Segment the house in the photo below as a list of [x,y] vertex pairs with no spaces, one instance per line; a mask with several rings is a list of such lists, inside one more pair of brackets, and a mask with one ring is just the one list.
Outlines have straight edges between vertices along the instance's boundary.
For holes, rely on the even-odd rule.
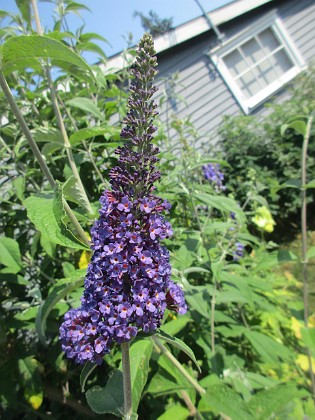
[[[159,73],[158,85],[160,89],[157,98],[166,95],[165,99],[160,107],[160,115],[163,122],[173,113],[179,118],[190,117],[191,122],[200,134],[199,144],[217,138],[217,131],[224,115],[259,114],[266,112],[262,104],[269,100],[281,101],[288,97],[286,89],[289,82],[304,69],[311,60],[315,58],[315,0],[235,0],[224,6],[181,25],[169,32],[155,39],[155,47],[158,55]],[[109,65],[114,67],[122,65],[121,56],[111,58]],[[176,73],[176,82],[173,81]]]

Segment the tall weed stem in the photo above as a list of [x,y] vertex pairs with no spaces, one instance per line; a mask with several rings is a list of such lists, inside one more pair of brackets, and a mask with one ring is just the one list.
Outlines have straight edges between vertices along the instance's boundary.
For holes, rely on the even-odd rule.
[[[308,321],[309,315],[308,288],[308,278],[307,267],[308,263],[307,254],[307,197],[306,193],[307,173],[307,151],[314,117],[312,114],[308,119],[305,133],[303,142],[301,162],[301,180],[302,184],[301,189],[301,223],[302,245],[302,265],[303,287],[304,316],[304,324],[306,329],[309,329]],[[307,349],[310,375],[312,384],[312,390],[313,398],[315,401],[315,379],[313,371],[311,351],[308,347]]]
[[[43,173],[46,177],[49,183],[54,190],[56,187],[56,183],[35,141],[17,104],[4,76],[0,70],[0,85],[7,100],[20,126],[22,131],[25,136],[32,151],[38,162]],[[63,205],[68,216],[74,225],[77,232],[84,244],[90,247],[89,240],[76,217],[75,216],[70,207],[64,199]]]
[[[89,213],[93,215],[93,211],[82,182],[76,165],[69,140],[64,123],[60,110],[54,85],[51,75],[50,68],[48,65],[45,65],[45,71],[50,93],[51,95],[52,103],[58,126],[61,132],[63,139],[70,167],[75,178],[76,178],[77,184],[84,198],[84,202],[86,203],[86,208]],[[37,33],[41,36],[43,35],[43,31],[41,26],[40,21],[36,0],[31,0],[33,10]]]

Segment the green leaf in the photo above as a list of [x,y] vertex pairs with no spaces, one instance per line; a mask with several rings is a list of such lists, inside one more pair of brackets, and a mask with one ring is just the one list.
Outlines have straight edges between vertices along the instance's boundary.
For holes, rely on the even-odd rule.
[[311,259],[315,257],[315,246],[313,246],[309,248],[307,252],[307,259]]
[[304,188],[308,189],[311,188],[315,188],[315,179],[313,180],[312,180],[305,185]]
[[307,347],[312,353],[314,358],[315,356],[315,328],[301,328],[301,332],[302,340],[306,348]]
[[24,395],[29,404],[36,410],[41,406],[43,399],[43,386],[41,377],[40,372],[40,367],[39,363],[36,359],[31,356],[18,360],[18,364],[20,375],[21,380],[24,386]]
[[17,198],[21,201],[25,200],[24,199],[25,185],[25,178],[23,177],[18,177],[13,180],[13,185]]
[[1,273],[9,273],[16,274],[22,269],[22,264],[20,252],[19,245],[16,241],[10,238],[4,237],[0,237],[0,263],[6,267],[1,269]]
[[250,342],[258,354],[264,362],[272,364],[278,364],[280,360],[290,361],[292,356],[291,352],[287,347],[268,336],[259,332],[255,331],[248,330],[243,333]]
[[132,402],[133,412],[136,413],[138,408],[142,393],[147,381],[149,370],[149,363],[152,351],[153,345],[151,341],[147,340],[140,340],[132,344],[130,348],[130,358],[131,374],[132,396]]
[[45,36],[36,35],[28,36],[21,35],[16,37],[11,37],[3,44],[1,62],[1,67],[4,73],[8,74],[19,69],[38,67],[40,63],[38,59],[51,59],[53,65],[55,59],[60,63],[65,62],[74,65],[84,72],[88,73],[92,80],[94,80],[94,76],[90,67],[79,55],[62,43],[58,41]]
[[244,218],[244,214],[243,212],[236,201],[228,197],[221,196],[217,196],[204,193],[198,193],[194,194],[196,200],[200,201],[212,207],[227,213],[233,212],[234,213],[239,217],[243,219]]
[[282,137],[284,135],[286,130],[290,128],[291,129],[295,130],[297,133],[302,135],[303,136],[305,135],[306,131],[306,125],[305,121],[301,120],[297,120],[287,124],[285,124],[281,126],[281,133]]
[[170,407],[167,406],[167,410],[160,416],[159,416],[157,420],[185,420],[189,418],[190,417],[190,413],[188,409],[178,404],[176,404]]
[[90,362],[86,362],[81,372],[80,376],[80,380],[81,392],[85,392],[85,387],[87,380],[91,374],[97,366],[96,364]]
[[158,373],[156,373],[153,377],[146,391],[148,393],[154,394],[158,396],[166,395],[170,394],[175,393],[180,390],[186,389],[186,386],[182,384],[179,384],[167,378],[163,375]]
[[205,395],[203,395],[199,403],[198,408],[202,413],[212,413],[227,416],[233,420],[257,420],[251,414],[249,410],[244,402],[238,393],[237,393],[231,388],[223,384],[217,384],[207,388],[207,391]]
[[27,198],[24,202],[29,219],[33,222],[37,229],[52,242],[64,246],[76,249],[83,249],[88,250],[90,249],[79,241],[66,226],[63,220],[65,213],[63,206],[61,193],[57,192],[55,196],[49,195],[34,195]]
[[51,127],[47,128],[48,127],[36,127],[38,128],[32,130],[32,135],[36,143],[48,143],[49,145],[53,145],[53,146],[56,150],[64,147],[64,140],[61,131],[55,128]]
[[183,272],[184,276],[185,275],[192,273],[206,273],[211,274],[210,270],[206,269],[202,267],[188,267],[190,268],[186,268]]
[[83,194],[81,189],[78,185],[76,178],[72,176],[63,184],[62,189],[62,191],[65,198],[65,199],[75,203],[82,207],[88,214],[89,212],[90,205],[88,201],[88,200],[84,194]]
[[72,146],[79,144],[82,141],[87,139],[101,135],[108,134],[112,134],[113,130],[113,127],[91,127],[89,128],[85,128],[73,133],[70,137],[69,140]]
[[31,19],[32,19],[30,2],[23,0],[15,0],[15,2],[20,11],[21,14],[24,21],[27,22],[28,25],[31,25]]
[[108,41],[102,36],[96,33],[88,32],[87,33],[81,34],[79,39],[80,39],[81,42],[88,42],[93,39],[96,39],[102,41],[106,43],[108,43]]
[[76,270],[70,277],[63,279],[58,280],[55,285],[51,289],[47,297],[43,304],[39,308],[35,323],[36,329],[40,339],[45,344],[45,335],[46,321],[48,316],[56,304],[68,294],[83,285],[83,280],[87,270],[83,269],[81,270]]
[[97,53],[97,54],[105,59],[107,58],[106,54],[100,46],[92,42],[88,42],[84,43],[78,43],[76,46],[77,51],[87,51]]
[[95,386],[90,389],[86,392],[86,398],[89,405],[94,412],[98,414],[112,413],[118,417],[122,417],[124,401],[123,390],[123,376],[121,370],[115,369],[112,373],[107,382],[105,387]]
[[305,390],[298,390],[295,384],[287,384],[285,385],[279,385],[270,389],[261,391],[252,397],[248,404],[249,408],[255,417],[255,420],[263,420],[273,418],[278,418],[277,412],[288,404],[293,399],[298,397],[302,398],[308,394]]
[[97,106],[91,99],[82,97],[76,97],[66,101],[67,105],[78,108],[88,113],[92,114],[99,119],[102,120],[104,119],[104,114],[100,112],[100,111]]
[[158,338],[172,345],[185,353],[195,364],[200,373],[201,371],[200,367],[191,348],[188,346],[181,340],[177,338],[172,336],[161,330],[158,331],[160,332],[158,332],[153,335],[153,339]]
[[277,191],[285,188],[290,188],[301,189],[302,185],[301,180],[299,179],[290,179],[283,184],[282,184],[278,186],[273,189]]
[[187,323],[191,321],[191,320],[187,315],[185,316],[181,316],[178,318],[170,321],[162,325],[160,329],[164,332],[170,335],[172,335],[176,334],[181,330],[187,325]]

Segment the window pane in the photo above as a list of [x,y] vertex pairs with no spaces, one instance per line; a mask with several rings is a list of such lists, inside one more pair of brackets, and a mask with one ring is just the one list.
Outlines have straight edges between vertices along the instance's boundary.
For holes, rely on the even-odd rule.
[[271,29],[266,29],[258,35],[259,40],[261,43],[263,47],[264,53],[267,54],[271,52],[276,49],[280,45],[279,42],[274,34]]
[[237,49],[235,50],[224,57],[224,61],[229,70],[234,78],[239,74],[246,70],[246,65],[239,51]]
[[285,51],[286,50],[280,50],[272,57],[274,64],[273,64],[276,69],[282,74],[286,72],[294,66],[291,60]]
[[256,63],[256,62],[264,57],[264,53],[258,43],[255,39],[252,39],[241,45],[241,49],[249,65],[252,65]]
[[241,89],[247,98],[249,98],[257,93],[261,90],[261,88],[253,72],[249,71],[249,72],[245,73],[241,78],[237,80],[237,82],[241,88]]
[[258,65],[259,79],[261,81],[262,85],[267,86],[277,79],[278,75],[279,76],[273,67],[274,61],[272,56],[271,58],[262,62]]

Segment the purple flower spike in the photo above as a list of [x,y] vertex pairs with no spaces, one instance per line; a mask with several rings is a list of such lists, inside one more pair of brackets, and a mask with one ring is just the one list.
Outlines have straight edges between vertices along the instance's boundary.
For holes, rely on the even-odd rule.
[[156,74],[156,61],[152,38],[149,34],[145,34],[139,44],[138,53],[132,72],[134,78],[130,90],[131,94],[128,102],[129,110],[124,120],[125,125],[120,136],[127,140],[125,146],[116,148],[116,153],[119,157],[118,165],[110,171],[111,190],[105,190],[100,199],[101,207],[99,220],[95,221],[91,234],[93,255],[87,271],[81,307],[67,312],[60,328],[60,337],[64,352],[77,363],[89,361],[100,364],[104,355],[109,352],[113,343],[121,343],[132,340],[140,330],[148,333],[152,332],[160,326],[166,307],[181,314],[185,313],[187,309],[182,289],[170,280],[171,270],[168,250],[158,242],[173,235],[171,227],[161,214],[170,210],[170,204],[153,194],[155,181],[159,180],[160,174],[155,168],[159,149],[151,144],[156,127],[152,126],[154,118],[157,114],[156,107],[152,97],[156,90],[153,84],[153,79]]

